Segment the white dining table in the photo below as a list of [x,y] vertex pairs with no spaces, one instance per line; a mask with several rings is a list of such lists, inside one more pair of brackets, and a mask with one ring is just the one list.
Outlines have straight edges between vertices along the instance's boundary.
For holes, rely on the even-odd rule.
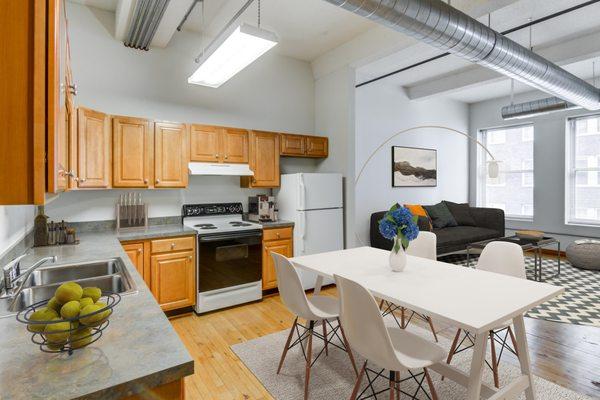
[[[523,315],[529,310],[562,293],[565,289],[552,285],[474,269],[418,257],[408,256],[406,268],[401,272],[392,272],[389,266],[389,251],[368,247],[350,249],[291,258],[294,267],[317,273],[315,295],[320,292],[323,279],[339,275],[360,283],[376,297],[463,329],[476,336],[469,374],[443,362],[433,365],[431,369],[467,388],[467,400],[477,400],[483,398],[496,400],[517,398],[524,391],[528,400],[536,400]],[[511,319],[514,326],[521,372],[519,377],[499,389],[482,382],[488,332]]]

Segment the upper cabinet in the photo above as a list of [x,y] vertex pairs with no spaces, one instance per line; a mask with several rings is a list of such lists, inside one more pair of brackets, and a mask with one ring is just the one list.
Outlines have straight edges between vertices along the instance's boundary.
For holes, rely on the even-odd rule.
[[128,188],[148,188],[150,184],[151,161],[150,157],[153,144],[152,139],[151,125],[149,121],[145,119],[128,117],[112,117],[113,143],[113,187]]
[[109,188],[111,179],[110,155],[111,151],[110,128],[109,118],[106,114],[81,107],[78,109],[77,138],[77,184],[78,188]]
[[280,154],[283,156],[301,157],[322,158],[328,157],[328,138],[326,137],[289,134],[281,134]]
[[155,179],[154,186],[158,188],[182,188],[187,187],[188,181],[188,160],[189,156],[188,148],[189,138],[187,128],[185,124],[181,124],[162,122],[156,122],[154,126],[155,142],[154,149],[155,149],[154,164]]
[[248,130],[195,124],[191,126],[190,137],[191,135],[190,143],[191,147],[190,152],[190,157],[191,161],[204,162],[232,163],[248,163],[248,151],[249,145]]
[[243,187],[256,188],[266,188],[279,187],[280,183],[279,151],[280,152],[279,134],[270,132],[258,131],[250,131],[249,160],[250,169],[254,172],[254,176],[245,177],[241,177],[241,184]]

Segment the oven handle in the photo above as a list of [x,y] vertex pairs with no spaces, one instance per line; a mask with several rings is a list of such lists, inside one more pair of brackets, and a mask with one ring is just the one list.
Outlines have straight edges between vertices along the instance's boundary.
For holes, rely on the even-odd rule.
[[262,237],[262,232],[257,232],[259,233],[243,234],[236,234],[228,235],[214,236],[200,237],[199,240],[201,242],[212,242],[225,240],[243,238],[254,237],[258,237],[258,238]]

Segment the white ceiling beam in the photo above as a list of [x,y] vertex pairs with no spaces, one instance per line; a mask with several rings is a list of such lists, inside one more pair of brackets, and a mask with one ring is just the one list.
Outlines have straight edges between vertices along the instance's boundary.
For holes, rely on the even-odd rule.
[[[360,67],[397,52],[415,43],[413,39],[389,28],[379,25],[326,53],[311,62],[314,78],[318,79],[345,66]],[[507,6],[520,0],[453,0],[452,5],[473,17],[478,18]],[[341,9],[340,12],[349,12]]]
[[119,41],[123,41],[127,33],[129,27],[129,23],[134,10],[135,2],[134,0],[119,0],[117,4],[115,15],[115,38]]
[[[447,74],[436,79],[429,79],[426,81],[405,87],[408,98],[414,100],[422,100],[441,95],[457,92],[464,89],[505,79],[508,79],[505,76],[484,67],[475,65],[453,74]],[[575,38],[552,45],[535,49],[535,52],[550,61],[560,65],[568,65],[580,61],[586,60],[600,55],[600,30],[593,33]]]

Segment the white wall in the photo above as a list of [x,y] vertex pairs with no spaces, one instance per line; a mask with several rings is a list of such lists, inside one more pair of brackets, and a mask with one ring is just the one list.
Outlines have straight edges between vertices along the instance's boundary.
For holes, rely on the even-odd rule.
[[[532,118],[515,121],[503,121],[500,114],[501,107],[510,103],[510,98],[506,97],[475,103],[470,106],[470,134],[475,137],[479,129],[526,123],[533,123],[535,132],[534,153],[534,217],[532,222],[524,221],[507,221],[507,228],[516,229],[537,229],[560,237],[564,249],[570,242],[581,237],[600,237],[600,229],[581,226],[567,225],[565,219],[565,151],[566,119],[571,116],[589,114],[589,111],[579,110],[568,112],[559,112]],[[471,148],[472,162],[470,168],[470,203],[476,204],[477,179],[475,149]],[[524,102],[549,96],[540,92],[532,92],[515,96],[515,103]]]
[[[356,230],[363,242],[368,243],[370,215],[374,212],[387,209],[397,202],[401,204],[434,204],[442,200],[466,202],[468,198],[469,173],[469,141],[463,136],[439,129],[422,129],[400,135],[384,146],[369,162],[355,188],[356,204]],[[465,103],[449,100],[409,101],[402,89],[384,80],[356,88],[355,98],[356,140],[355,149],[357,174],[374,150],[390,137],[401,130],[422,125],[440,125],[467,132],[469,119],[468,107]],[[391,149],[392,145],[437,149],[437,162],[438,168],[437,187],[421,188],[406,187],[394,189],[391,184]]]
[[[297,133],[314,133],[314,82],[310,65],[305,62],[269,52],[219,88],[215,89],[187,84],[187,78],[195,69],[194,59],[202,47],[199,36],[186,32],[177,32],[166,49],[152,49],[147,52],[130,49],[114,39],[114,14],[68,2],[67,10],[69,19],[74,80],[79,89],[76,103],[108,113],[185,122],[193,122]],[[144,191],[145,198],[150,204],[150,217],[180,215],[182,203],[197,203],[217,201],[241,201],[247,204],[247,197],[265,191],[241,189],[237,177],[191,177],[189,188],[184,190],[160,190]],[[67,192],[49,205],[46,211],[51,218],[74,221],[114,219],[114,205],[122,190]],[[283,158],[281,162],[282,172],[315,171],[319,161]]]
[[35,206],[0,206],[0,256],[23,238],[33,227],[33,220],[35,213]]

